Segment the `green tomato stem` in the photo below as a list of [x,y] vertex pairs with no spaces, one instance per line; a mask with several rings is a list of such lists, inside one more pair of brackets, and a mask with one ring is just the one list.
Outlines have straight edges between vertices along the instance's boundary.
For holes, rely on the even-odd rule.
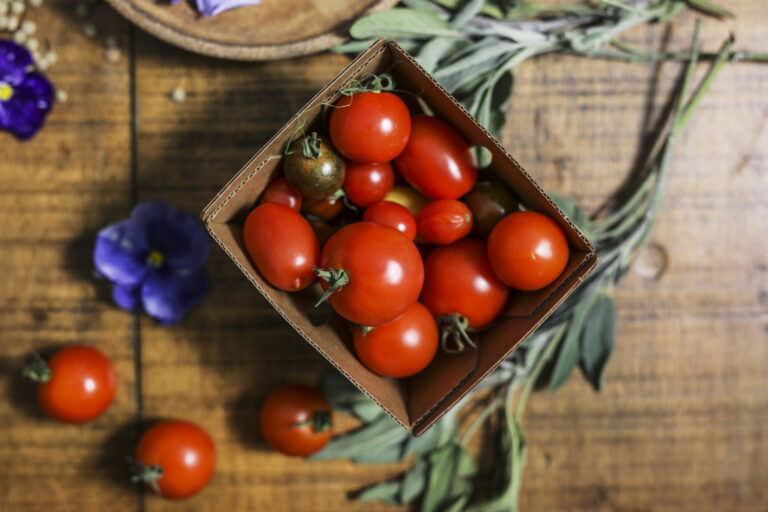
[[292,424],[290,428],[306,426],[311,426],[314,432],[318,434],[325,432],[332,427],[332,415],[330,411],[324,410],[320,410],[314,412],[311,418],[305,421]]
[[38,353],[35,353],[22,369],[23,376],[28,379],[38,383],[44,383],[49,381],[52,377],[52,373],[49,366],[47,364]]
[[[457,313],[450,313],[452,314],[442,315],[436,318],[439,327],[441,331],[441,347],[447,353],[460,353],[465,350],[467,345],[473,348],[478,348],[469,333],[468,320],[466,317]],[[449,340],[453,341],[454,348],[449,345]]]
[[146,465],[130,457],[126,457],[132,474],[131,481],[135,483],[141,482],[149,485],[156,494],[161,495],[161,492],[157,483],[157,482],[163,475],[163,470],[162,466],[158,464],[152,465]]
[[312,267],[318,277],[328,283],[329,287],[314,305],[314,307],[317,307],[325,301],[335,292],[350,282],[349,274],[344,269],[323,269],[316,267]]

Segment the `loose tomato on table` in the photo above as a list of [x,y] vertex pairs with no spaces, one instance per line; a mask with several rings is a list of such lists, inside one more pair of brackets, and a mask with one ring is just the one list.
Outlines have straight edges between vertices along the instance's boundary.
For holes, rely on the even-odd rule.
[[408,144],[402,152],[395,160],[395,165],[405,179],[419,192],[433,199],[457,199],[471,190],[477,178],[477,167],[469,145],[455,129],[445,122],[434,117],[424,116],[414,116],[412,123],[412,130]]
[[502,218],[518,209],[518,201],[505,184],[497,181],[478,182],[472,190],[463,198],[463,202],[469,207],[473,214],[473,235],[483,240],[487,240],[493,228]]
[[383,199],[392,189],[394,182],[394,172],[391,165],[387,162],[362,164],[350,161],[347,165],[347,171],[344,186],[344,190],[350,202],[361,207],[366,207]]
[[279,177],[269,184],[261,199],[260,204],[271,203],[275,203],[282,204],[296,211],[300,211],[302,206],[302,196],[291,185],[285,177]]
[[329,131],[331,140],[340,153],[350,160],[362,163],[376,163],[387,162],[395,158],[407,144],[411,131],[411,116],[405,103],[395,93],[366,91],[342,97],[331,111],[329,123]]
[[418,233],[426,242],[443,245],[449,244],[467,236],[471,232],[473,225],[473,218],[472,213],[468,207],[460,201],[451,199],[435,200],[422,209],[416,220]]
[[505,217],[495,226],[488,239],[488,254],[491,265],[497,276],[508,285],[518,290],[531,291],[546,287],[558,278],[565,268],[569,258],[569,247],[564,232],[556,222],[547,216],[537,212],[527,211],[514,213]]
[[318,263],[320,250],[316,236],[307,220],[297,212],[282,204],[268,203],[254,208],[247,217],[244,227],[244,241],[246,249],[259,272],[271,285],[286,291],[296,291],[305,288],[313,282],[316,277],[313,268]]
[[[485,328],[500,315],[506,303],[510,289],[494,274],[487,257],[485,244],[477,239],[466,238],[449,245],[439,246],[432,250],[425,261],[425,277],[421,300],[436,318],[442,330],[441,337],[444,350],[451,351],[463,351],[465,343],[474,346],[473,342],[467,333],[467,329],[475,330]],[[449,348],[445,342],[452,338],[457,348]]]
[[35,355],[31,362],[25,366],[23,373],[28,378],[39,383],[37,390],[38,403],[44,412],[53,419],[67,423],[81,423],[94,419],[106,411],[112,402],[116,391],[116,376],[113,364],[100,350],[84,345],[72,345],[64,348],[55,353],[46,364],[39,355]]
[[216,463],[216,452],[214,443],[208,434],[199,426],[191,422],[179,420],[166,420],[152,426],[142,437],[137,447],[132,466],[135,481],[142,482],[166,499],[182,499],[192,496],[205,487],[213,475]]
[[336,151],[326,138],[313,131],[312,133],[302,138],[297,147],[289,148],[290,153],[284,157],[283,168],[284,175],[293,187],[305,198],[323,198],[334,194],[343,184],[346,171],[346,162]]
[[414,240],[417,230],[417,225],[413,215],[405,207],[393,202],[387,201],[380,201],[369,206],[364,213],[363,220],[387,226],[399,231],[411,240]]
[[438,346],[438,330],[433,316],[423,304],[416,302],[406,313],[390,323],[369,329],[356,326],[354,332],[354,345],[357,356],[370,370],[383,376],[397,378],[408,377],[421,371],[434,359]]
[[347,225],[335,233],[328,241],[322,251],[321,260],[317,273],[326,292],[321,301],[328,299],[336,312],[351,322],[361,325],[374,327],[388,323],[407,311],[418,299],[424,278],[424,266],[418,250],[412,241],[394,229],[370,222],[363,221]]
[[265,440],[274,449],[288,456],[308,456],[322,449],[332,437],[332,412],[330,404],[319,390],[309,386],[295,384],[278,388],[268,396],[261,409],[261,430]]
[[314,216],[326,221],[330,221],[334,219],[340,214],[343,209],[343,201],[338,195],[333,195],[328,197],[313,199],[308,199],[303,201],[302,213],[308,216]]

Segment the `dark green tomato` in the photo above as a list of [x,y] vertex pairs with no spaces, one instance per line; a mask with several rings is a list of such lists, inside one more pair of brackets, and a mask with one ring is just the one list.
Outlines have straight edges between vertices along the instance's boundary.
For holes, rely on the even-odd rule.
[[324,198],[330,196],[340,188],[345,180],[346,168],[345,161],[332,146],[328,140],[315,132],[306,136],[293,148],[293,152],[284,158],[284,174],[293,187],[305,198]]
[[518,209],[518,201],[506,185],[498,181],[484,181],[477,183],[473,189],[464,197],[463,201],[470,209],[474,218],[473,235],[483,240],[487,239],[495,225],[504,217]]

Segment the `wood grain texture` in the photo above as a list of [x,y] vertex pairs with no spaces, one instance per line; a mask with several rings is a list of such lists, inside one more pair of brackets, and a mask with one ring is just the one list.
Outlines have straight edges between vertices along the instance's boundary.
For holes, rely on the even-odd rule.
[[[0,277],[0,360],[3,364],[0,446],[0,511],[78,510],[153,511],[271,510],[276,511],[398,510],[349,500],[349,493],[397,473],[401,466],[358,466],[347,462],[311,463],[269,453],[260,437],[258,409],[268,390],[291,381],[314,383],[330,367],[279,318],[219,250],[214,249],[209,271],[213,286],[207,301],[177,327],[163,328],[144,318],[135,332],[132,316],[113,310],[90,280],[90,247],[99,226],[126,215],[134,195],[140,200],[163,198],[188,211],[197,213],[228,178],[308,99],[346,64],[345,57],[325,55],[272,63],[232,63],[197,57],[156,41],[108,15],[105,24],[132,43],[125,53],[133,59],[107,65],[97,44],[85,41],[71,25],[71,5],[55,2],[38,19],[55,37],[61,60],[51,78],[70,93],[70,102],[57,106],[41,136],[23,146],[4,136],[8,156],[0,162],[1,260],[5,270]],[[618,347],[608,370],[605,390],[598,395],[577,375],[559,392],[532,396],[525,425],[529,452],[521,510],[722,511],[764,511],[768,502],[768,371],[768,96],[768,67],[728,64],[679,140],[671,165],[667,199],[652,240],[667,251],[670,267],[659,280],[647,280],[631,272],[615,293],[619,315]],[[643,66],[549,56],[522,65],[502,142],[548,190],[572,195],[590,211],[622,183],[641,153],[640,140],[661,113],[681,68],[678,64]],[[30,393],[15,376],[22,358],[37,348],[78,341],[97,344],[116,360],[120,377],[119,398],[104,418],[83,427],[61,427],[40,417],[29,405]],[[136,438],[136,426],[165,416],[198,421],[214,436],[219,452],[218,472],[205,492],[185,502],[168,503],[123,484],[122,458]],[[740,0],[729,5],[740,17],[732,22],[704,21],[703,46],[714,50],[731,29],[739,35],[736,48],[765,49],[768,7],[758,0]],[[686,14],[667,36],[661,28],[639,28],[628,36],[633,43],[682,49],[688,45],[694,17]],[[171,103],[167,94],[178,85],[187,91],[186,103]],[[140,356],[139,382],[134,381],[133,355]],[[349,418],[340,418],[342,430],[354,424]],[[135,97],[135,117],[131,116],[131,92]],[[139,387],[141,410],[134,397]]]

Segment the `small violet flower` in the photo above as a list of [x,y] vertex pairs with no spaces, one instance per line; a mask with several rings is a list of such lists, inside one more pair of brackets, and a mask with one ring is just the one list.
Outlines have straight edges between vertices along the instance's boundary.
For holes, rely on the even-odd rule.
[[54,88],[45,76],[32,70],[33,61],[30,52],[23,47],[11,41],[5,40],[0,40],[0,129],[9,131],[21,140],[29,139],[41,128],[47,115],[52,108]]
[[204,229],[194,216],[176,210],[164,201],[149,201],[134,207],[130,218],[105,227],[99,232],[94,249],[94,263],[98,272],[112,283],[114,301],[122,309],[134,311],[142,310],[163,324],[172,324],[181,320],[185,313],[202,300],[208,289],[208,280],[205,270],[210,251],[210,241]]
[[[251,5],[255,5],[259,4],[261,0],[196,0],[197,11],[204,17],[211,17],[233,8]],[[170,0],[170,3],[174,5],[179,3],[181,0]]]

